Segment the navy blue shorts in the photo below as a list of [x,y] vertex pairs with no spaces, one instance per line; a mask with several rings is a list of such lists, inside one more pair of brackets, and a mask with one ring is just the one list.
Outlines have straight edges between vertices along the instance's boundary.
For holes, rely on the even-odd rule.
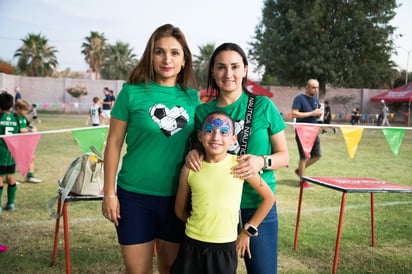
[[185,224],[177,218],[174,212],[175,196],[170,196],[166,197],[140,194],[127,191],[118,186],[117,189],[117,194],[120,204],[120,215],[119,224],[116,228],[119,242],[122,245],[140,244],[152,241],[157,238],[167,241],[176,243],[180,243],[184,236]]

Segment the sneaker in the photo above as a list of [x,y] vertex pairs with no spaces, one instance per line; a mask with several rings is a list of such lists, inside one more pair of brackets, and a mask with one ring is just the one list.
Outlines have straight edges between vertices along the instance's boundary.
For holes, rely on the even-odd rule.
[[306,181],[301,181],[301,185],[302,184],[304,189],[313,189],[312,185],[311,187],[310,184]]
[[13,203],[8,204],[10,203],[8,203],[5,208],[5,210],[12,211],[16,210],[15,209],[15,204]]
[[38,178],[34,177],[27,177],[26,180],[26,182],[33,183],[38,183],[42,182],[42,180]]

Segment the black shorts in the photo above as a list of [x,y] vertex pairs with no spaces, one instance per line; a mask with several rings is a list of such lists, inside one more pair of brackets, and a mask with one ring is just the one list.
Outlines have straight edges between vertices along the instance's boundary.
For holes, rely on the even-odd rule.
[[210,243],[199,241],[189,238],[186,236],[179,248],[179,252],[175,261],[170,269],[170,274],[236,274],[236,272],[238,261],[236,249],[236,242],[222,243]]
[[[320,139],[317,135],[310,153],[310,157],[313,158],[317,157],[321,157]],[[304,160],[307,158],[302,147],[298,134],[296,132],[295,137],[299,151],[300,159],[300,160]]]
[[15,174],[16,166],[17,165],[12,165],[8,166],[0,166],[0,176],[2,176],[10,174]]

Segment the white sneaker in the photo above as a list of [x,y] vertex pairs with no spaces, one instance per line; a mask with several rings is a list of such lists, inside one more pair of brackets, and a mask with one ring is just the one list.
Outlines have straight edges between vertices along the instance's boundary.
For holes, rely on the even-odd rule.
[[33,183],[38,183],[42,182],[42,180],[38,178],[34,177],[28,177],[26,180],[26,182]]

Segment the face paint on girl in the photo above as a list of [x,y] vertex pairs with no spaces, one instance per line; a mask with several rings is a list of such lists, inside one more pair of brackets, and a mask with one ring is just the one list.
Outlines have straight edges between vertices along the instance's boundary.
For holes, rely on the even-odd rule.
[[204,131],[208,132],[212,132],[215,129],[219,129],[221,134],[223,135],[227,135],[231,133],[231,126],[230,122],[231,121],[219,119],[221,118],[210,117],[206,122],[204,127]]

